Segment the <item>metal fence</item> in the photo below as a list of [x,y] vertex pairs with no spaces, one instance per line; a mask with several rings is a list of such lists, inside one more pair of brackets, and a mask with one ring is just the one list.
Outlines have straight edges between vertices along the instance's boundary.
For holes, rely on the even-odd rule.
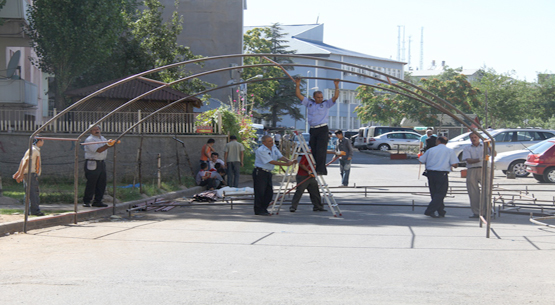
[[[198,113],[157,113],[146,120],[140,125],[134,128],[130,133],[167,134],[195,134]],[[75,111],[71,111],[66,114],[53,123],[46,127],[45,132],[60,133],[80,133],[87,129],[89,126],[105,116],[109,112]],[[45,123],[50,118],[35,118],[35,111],[17,110],[0,110],[0,132],[32,132]],[[141,119],[149,115],[150,113],[138,111],[136,112],[124,112],[116,113],[101,124],[104,133],[121,133],[128,129]],[[221,134],[221,125],[216,122],[212,127],[215,134]],[[56,110],[50,112],[50,117],[56,116]]]

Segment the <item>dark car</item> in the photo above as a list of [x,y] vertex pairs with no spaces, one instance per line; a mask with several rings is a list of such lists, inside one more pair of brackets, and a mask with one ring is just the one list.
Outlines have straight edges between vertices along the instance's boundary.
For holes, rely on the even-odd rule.
[[536,148],[533,153],[529,154],[527,160],[525,164],[527,167],[527,171],[533,174],[534,178],[540,182],[555,183],[555,140],[549,140],[544,142],[541,146]]

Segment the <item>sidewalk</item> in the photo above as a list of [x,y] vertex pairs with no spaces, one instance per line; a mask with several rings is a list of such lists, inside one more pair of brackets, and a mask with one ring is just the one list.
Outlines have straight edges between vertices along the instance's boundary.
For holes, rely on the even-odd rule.
[[[75,222],[75,216],[73,212],[61,213],[63,214],[42,216],[42,217],[29,216],[27,226],[27,230],[32,230],[45,228],[60,225],[71,224]],[[115,214],[125,212],[130,206],[159,198],[168,200],[185,197],[191,197],[195,194],[202,192],[204,188],[199,186],[195,186],[187,189],[150,197],[129,202],[117,203],[115,206]],[[107,217],[114,214],[114,208],[110,202],[106,208],[84,207],[80,202],[77,206],[77,222],[98,218]],[[0,237],[17,232],[23,232],[24,222],[24,215],[20,214],[18,215],[0,215]],[[46,212],[51,211],[73,211],[75,205],[71,204],[40,204],[41,210]],[[4,204],[0,204],[0,208],[5,209],[24,209],[24,205],[18,201],[4,196]],[[240,187],[252,187],[252,175],[241,175],[240,180]]]

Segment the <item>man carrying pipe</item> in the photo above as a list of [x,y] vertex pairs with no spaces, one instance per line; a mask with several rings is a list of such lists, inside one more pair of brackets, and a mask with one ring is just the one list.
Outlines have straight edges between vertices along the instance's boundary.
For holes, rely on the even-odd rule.
[[309,144],[312,150],[316,165],[316,171],[318,175],[327,175],[326,162],[326,155],[329,138],[328,117],[329,108],[335,105],[335,103],[339,96],[339,79],[334,80],[335,90],[334,96],[330,99],[324,100],[322,91],[314,91],[312,100],[302,95],[300,89],[301,78],[295,78],[296,88],[296,95],[307,109],[308,117],[306,118],[310,127],[310,139]]
[[117,142],[114,140],[106,140],[101,134],[101,129],[98,124],[91,129],[91,135],[86,139],[84,144],[85,156],[85,164],[84,169],[87,182],[83,199],[83,207],[91,207],[91,200],[93,207],[107,207],[107,205],[102,202],[106,187],[106,167],[105,160],[107,156],[107,149],[114,146]]

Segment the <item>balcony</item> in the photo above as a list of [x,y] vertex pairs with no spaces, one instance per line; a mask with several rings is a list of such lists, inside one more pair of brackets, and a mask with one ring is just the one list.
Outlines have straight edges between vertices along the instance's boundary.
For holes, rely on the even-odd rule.
[[30,4],[29,4],[27,0],[7,0],[6,4],[0,11],[0,18],[4,19],[8,21],[23,20],[28,24],[27,15],[28,8]]
[[24,80],[4,79],[0,79],[0,105],[19,106],[27,107],[32,106],[38,106],[38,89],[37,85]]

